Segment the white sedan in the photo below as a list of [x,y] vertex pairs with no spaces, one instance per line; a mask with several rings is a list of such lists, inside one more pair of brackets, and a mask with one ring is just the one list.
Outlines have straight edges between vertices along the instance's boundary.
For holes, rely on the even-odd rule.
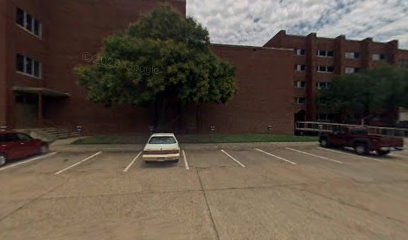
[[144,148],[142,157],[145,162],[165,162],[169,161],[174,162],[178,162],[180,157],[180,149],[179,144],[174,134],[170,133],[155,133],[157,134],[152,134]]

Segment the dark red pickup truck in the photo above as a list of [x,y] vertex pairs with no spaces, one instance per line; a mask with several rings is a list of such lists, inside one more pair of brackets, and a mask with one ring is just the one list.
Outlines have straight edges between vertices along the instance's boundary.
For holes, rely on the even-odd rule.
[[344,127],[330,133],[321,133],[319,139],[320,145],[323,147],[353,147],[356,153],[362,155],[368,154],[369,152],[374,151],[379,155],[383,156],[389,154],[393,150],[402,150],[404,143],[403,138],[375,135],[369,134],[367,129],[363,127],[358,127],[352,128]]

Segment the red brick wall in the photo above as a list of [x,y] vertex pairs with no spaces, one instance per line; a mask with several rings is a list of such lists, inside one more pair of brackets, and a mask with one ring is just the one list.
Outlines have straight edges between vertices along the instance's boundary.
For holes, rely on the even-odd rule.
[[[265,44],[265,47],[302,48],[306,50],[306,56],[296,56],[294,53],[294,64],[305,64],[307,68],[306,72],[298,72],[294,71],[294,81],[299,81],[306,80],[307,84],[306,89],[294,89],[295,97],[307,96],[307,103],[303,106],[297,106],[296,111],[306,108],[308,120],[316,120],[317,111],[316,102],[316,98],[318,91],[316,84],[319,82],[324,82],[331,81],[335,75],[344,74],[346,67],[369,68],[379,66],[387,63],[392,64],[397,63],[402,56],[402,51],[398,51],[398,41],[392,41],[385,43],[381,43],[375,42],[370,38],[361,41],[347,40],[344,35],[333,39],[317,37],[315,33],[312,33],[307,36],[301,36],[287,35],[285,31],[281,31]],[[335,56],[328,58],[316,56],[317,50],[331,50],[335,51]],[[316,71],[316,67],[320,65],[335,67],[335,73],[321,73]],[[354,51],[360,53],[360,59],[352,59],[354,60],[345,59],[345,52]],[[382,53],[386,55],[386,61],[373,61],[371,56],[375,53]]]
[[200,107],[200,127],[203,132],[209,132],[210,126],[215,125],[217,133],[266,133],[268,125],[272,126],[272,132],[276,134],[292,134],[294,125],[293,100],[293,55],[291,50],[283,50],[260,48],[231,46],[223,45],[214,45],[212,48],[217,55],[222,58],[227,60],[236,67],[236,79],[238,87],[238,93],[231,101],[224,105],[208,105]]
[[5,55],[6,47],[6,11],[7,13],[6,1],[2,0],[0,2],[0,59],[0,126],[6,125],[7,121],[6,111],[7,107],[6,98],[7,100],[6,79],[6,53]]
[[[102,106],[90,103],[86,98],[86,92],[77,84],[77,80],[72,71],[75,66],[88,63],[83,58],[84,53],[88,53],[93,57],[100,49],[103,39],[113,33],[125,30],[129,24],[138,20],[141,16],[165,1],[142,0],[98,1],[64,0],[17,0],[13,1],[7,0],[7,8],[0,8],[7,12],[7,33],[8,41],[6,62],[7,66],[7,80],[6,88],[8,103],[8,125],[14,127],[16,121],[15,116],[16,108],[11,88],[15,86],[45,87],[64,92],[69,92],[72,96],[66,100],[46,98],[44,113],[45,119],[50,120],[57,124],[64,125],[82,124],[90,132],[108,132],[147,131],[148,120],[144,110],[127,107],[118,107],[111,109],[107,109]],[[41,61],[43,65],[43,80],[27,77],[15,72],[16,53],[21,53],[35,58]],[[27,11],[43,23],[43,39],[41,40],[24,31],[15,24],[15,13],[17,7]],[[168,0],[181,14],[185,15],[186,9],[186,3],[182,0]],[[4,104],[0,99],[0,114]],[[0,84],[4,78],[0,77]]]

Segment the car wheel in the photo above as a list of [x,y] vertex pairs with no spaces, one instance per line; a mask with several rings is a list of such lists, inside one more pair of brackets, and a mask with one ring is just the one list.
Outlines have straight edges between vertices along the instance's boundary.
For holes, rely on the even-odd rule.
[[378,152],[377,150],[377,154],[380,156],[384,156],[390,153],[389,149],[388,151],[383,151],[379,150]]
[[4,155],[0,155],[0,166],[2,166],[6,164],[7,160],[5,156]]
[[355,152],[360,155],[367,155],[369,151],[368,152],[368,148],[366,144],[356,144],[354,147]]
[[40,154],[45,154],[49,152],[49,150],[48,145],[45,145],[41,146],[40,150]]
[[326,148],[330,147],[329,146],[329,143],[327,139],[325,138],[324,138],[320,140],[320,146]]

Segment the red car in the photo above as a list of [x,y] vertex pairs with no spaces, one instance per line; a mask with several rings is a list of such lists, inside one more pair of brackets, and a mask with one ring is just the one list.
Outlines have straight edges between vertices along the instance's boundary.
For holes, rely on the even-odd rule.
[[48,145],[47,143],[37,139],[34,139],[28,135],[23,133],[15,132],[0,132],[0,166],[4,165],[7,161],[16,160],[20,159],[39,154],[44,154],[48,152]]

